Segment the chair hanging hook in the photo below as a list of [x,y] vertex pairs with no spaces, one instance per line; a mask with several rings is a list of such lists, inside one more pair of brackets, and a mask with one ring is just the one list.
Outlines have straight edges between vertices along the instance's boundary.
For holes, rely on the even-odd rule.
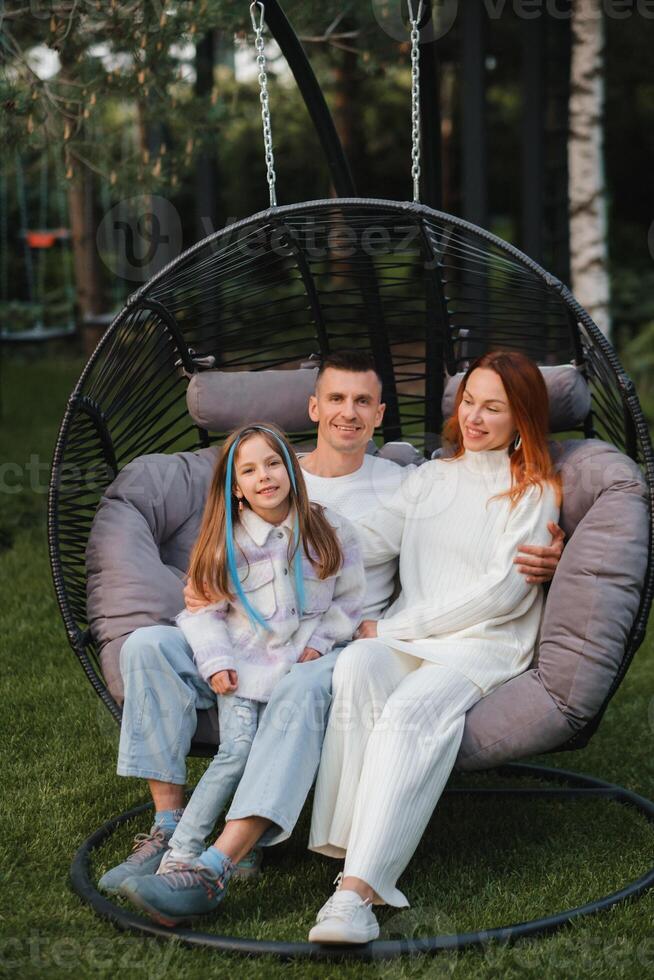
[[420,84],[419,61],[419,40],[420,34],[418,26],[424,13],[424,0],[419,0],[417,13],[414,18],[412,0],[407,0],[407,4],[411,31],[410,35],[411,41],[411,140],[412,144],[411,153],[411,173],[413,181],[413,201],[417,203],[420,198],[420,143],[421,139],[420,118]]
[[[263,32],[265,24],[265,6],[261,0],[256,0],[250,4],[250,14],[255,37],[256,59],[260,92],[260,98],[267,180],[271,207],[277,207],[276,186],[276,175],[274,167],[274,160],[269,100]],[[256,12],[259,8],[259,22],[257,23]]]
[[[253,29],[255,33],[259,30],[263,31],[264,23],[264,16],[265,12],[264,3],[259,0],[255,0],[250,5],[250,15]],[[255,13],[257,8],[259,8],[260,17],[259,20],[259,24],[257,24]]]

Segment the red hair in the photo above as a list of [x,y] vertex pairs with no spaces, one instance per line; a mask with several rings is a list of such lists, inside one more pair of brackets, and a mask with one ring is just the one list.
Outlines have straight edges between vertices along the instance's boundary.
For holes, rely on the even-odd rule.
[[458,417],[459,409],[468,380],[473,372],[479,368],[489,369],[495,372],[502,381],[521,442],[520,446],[511,452],[512,487],[505,493],[514,505],[531,485],[542,487],[544,482],[552,483],[560,497],[560,476],[555,473],[547,441],[549,426],[549,402],[547,389],[542,374],[534,362],[520,352],[506,351],[494,351],[477,358],[467,370],[457,392],[452,415],[444,426],[443,439],[454,448],[453,460],[464,454],[463,437]]

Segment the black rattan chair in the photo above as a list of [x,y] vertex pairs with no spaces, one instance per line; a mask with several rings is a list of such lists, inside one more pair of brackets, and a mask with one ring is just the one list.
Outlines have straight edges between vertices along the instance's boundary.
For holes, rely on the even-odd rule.
[[[654,484],[654,454],[636,393],[609,343],[564,285],[512,246],[460,219],[422,205],[344,196],[353,189],[346,163],[311,70],[277,2],[266,3],[266,18],[295,74],[325,148],[339,198],[274,208],[228,227],[192,247],[136,292],[109,327],[70,397],[55,449],[49,503],[49,542],[55,589],[71,646],[96,692],[118,722],[121,711],[105,685],[86,610],[85,551],[96,508],[105,489],[124,466],[141,455],[204,448],[222,436],[197,427],[189,417],[185,399],[187,376],[203,369],[210,357],[219,369],[256,371],[300,365],[308,356],[350,346],[371,349],[384,382],[383,440],[406,438],[428,455],[438,446],[444,380],[484,351],[500,347],[521,350],[543,365],[573,362],[584,375],[592,392],[592,407],[576,437],[605,439],[640,465],[650,490]],[[75,890],[99,913],[122,927],[234,952],[317,958],[347,955],[302,943],[295,944],[233,939],[183,930],[172,932],[117,908],[97,893],[88,873],[89,853],[142,807],[109,821],[83,844],[72,866]],[[654,869],[618,892],[583,906],[525,924],[463,935],[375,943],[346,953],[361,960],[455,948],[534,935],[639,894],[654,884]],[[593,795],[634,806],[654,821],[654,805],[621,788],[561,770],[515,764],[502,769],[503,775],[528,775],[564,783],[564,789],[496,789],[493,794],[547,796],[570,799]],[[653,594],[654,572],[651,553],[637,610],[619,668],[602,706],[564,747],[577,749],[587,743],[643,639]]]
[[[387,408],[383,438],[404,437],[430,454],[437,441],[443,380],[484,350],[501,346],[522,350],[542,364],[574,361],[584,372],[592,392],[592,407],[579,438],[599,436],[639,462],[651,487],[654,482],[654,455],[636,394],[609,343],[566,288],[513,247],[461,220],[420,205],[356,199],[338,199],[273,209],[223,230],[188,250],[134,295],[103,337],[70,397],[55,450],[49,505],[49,540],[55,588],[69,640],[91,684],[118,721],[121,711],[104,684],[86,614],[85,549],[95,510],[105,488],[128,462],[144,454],[196,449],[211,444],[210,436],[190,421],[185,400],[188,374],[202,369],[196,363],[211,354],[221,369],[255,371],[297,364],[309,355],[345,346],[370,348],[383,375]],[[654,568],[650,560],[637,616],[607,702],[617,688],[643,638],[652,596]],[[565,748],[585,745],[601,712]],[[298,946],[293,955],[317,955]],[[86,877],[79,891],[93,889]]]

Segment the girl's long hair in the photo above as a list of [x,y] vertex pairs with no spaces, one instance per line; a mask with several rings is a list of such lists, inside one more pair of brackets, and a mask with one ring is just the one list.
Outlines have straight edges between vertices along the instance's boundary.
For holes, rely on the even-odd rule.
[[521,441],[520,446],[511,452],[510,462],[512,477],[512,487],[499,497],[508,496],[514,505],[531,485],[541,487],[545,481],[553,484],[560,501],[560,476],[555,473],[547,441],[549,426],[549,402],[547,389],[541,372],[533,361],[519,352],[507,351],[493,351],[482,356],[473,362],[466,372],[456,395],[453,413],[444,426],[443,439],[454,448],[452,460],[464,454],[463,436],[458,418],[459,409],[469,377],[478,367],[493,370],[502,381]]
[[[297,490],[293,490],[293,479],[289,476],[291,505],[295,506],[298,515],[301,547],[308,559],[317,571],[319,578],[324,579],[337,573],[342,565],[343,557],[338,536],[326,518],[320,505],[310,502],[299,462],[285,434],[274,424],[260,423],[265,429],[254,424],[243,426],[231,433],[224,443],[214,469],[197,540],[190,555],[189,578],[195,592],[212,602],[225,599],[233,602],[234,596],[227,565],[226,538],[226,508],[230,506],[233,526],[239,522],[238,500],[235,495],[236,480],[234,475],[231,487],[226,488],[227,461],[231,447],[237,442],[236,457],[241,446],[256,434],[262,436],[273,451],[279,453],[288,473],[288,465],[275,435],[287,447]],[[298,548],[291,541],[289,545],[289,564]],[[244,499],[243,506],[249,506]]]

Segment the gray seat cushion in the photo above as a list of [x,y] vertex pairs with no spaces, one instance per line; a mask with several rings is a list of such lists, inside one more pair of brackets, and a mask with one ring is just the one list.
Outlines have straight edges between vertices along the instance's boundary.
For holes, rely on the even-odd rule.
[[537,654],[531,669],[501,686],[473,707],[468,715],[456,767],[467,770],[489,768],[520,757],[548,751],[561,745],[595,715],[605,699],[623,657],[626,641],[639,606],[647,566],[649,543],[649,512],[646,486],[638,467],[615,448],[597,440],[563,442],[558,462],[563,478],[563,502],[560,523],[569,538],[546,600]]
[[183,608],[183,581],[191,549],[197,535],[217,451],[211,448],[192,453],[154,454],[140,457],[126,466],[104,493],[95,516],[86,553],[88,622],[95,640],[101,648],[100,659],[105,681],[114,698],[122,703],[123,687],[119,667],[120,649],[127,636],[139,627],[160,624],[173,625],[175,615]]
[[[172,625],[175,617],[183,607],[183,583],[191,550],[197,534],[218,448],[213,447],[195,453],[155,454],[140,457],[126,466],[103,495],[94,519],[86,553],[88,622],[95,640],[101,649],[100,660],[104,678],[113,697],[122,703],[123,687],[119,666],[120,651],[127,636],[139,627],[160,624]],[[424,462],[424,458],[408,443],[389,443],[378,454],[404,464]]]
[[[463,769],[487,768],[526,755],[543,752],[559,746],[595,715],[606,695],[624,654],[625,642],[638,608],[647,564],[649,535],[647,489],[637,466],[610,445],[594,440],[562,443],[558,463],[563,475],[564,496],[561,523],[569,539],[548,596],[537,657],[531,669],[494,691],[469,712],[457,766]],[[98,509],[87,548],[89,625],[101,649],[101,665],[110,691],[117,700],[123,699],[118,657],[124,640],[136,627],[171,622],[182,607],[182,578],[200,521],[216,452],[214,448],[193,453],[145,456],[130,463],[108,489]],[[208,731],[216,731],[210,718]]]

